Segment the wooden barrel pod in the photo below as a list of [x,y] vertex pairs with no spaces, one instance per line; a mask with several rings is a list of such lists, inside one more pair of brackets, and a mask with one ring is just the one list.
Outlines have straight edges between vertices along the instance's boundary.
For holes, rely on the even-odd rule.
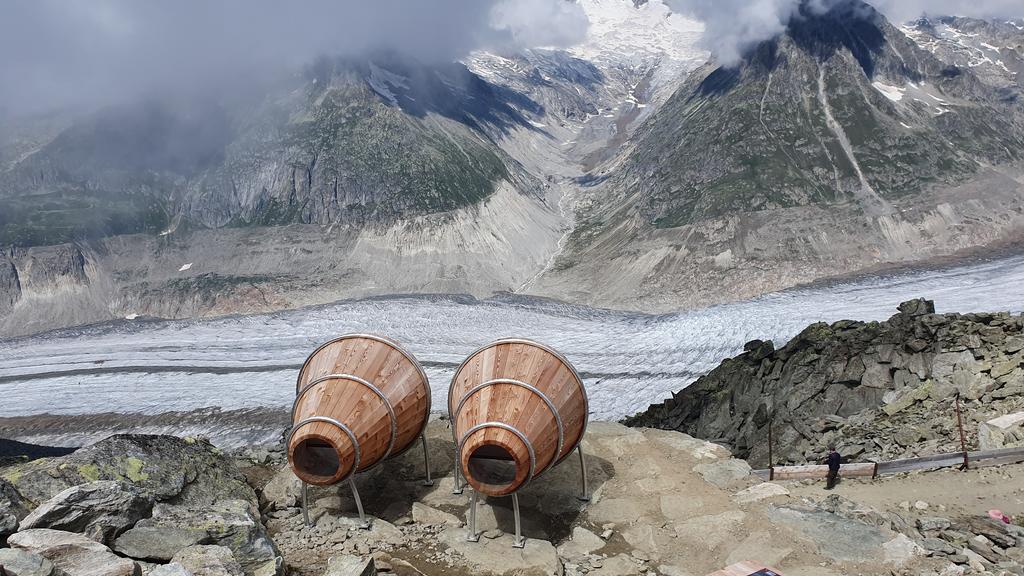
[[427,424],[431,403],[429,384],[425,373],[415,358],[392,340],[374,335],[357,334],[343,336],[320,346],[309,356],[299,373],[292,415],[293,427],[288,440],[289,463],[296,476],[307,483],[322,486],[340,482],[410,448]]
[[458,461],[463,475],[475,491],[491,496],[511,494],[570,455],[582,440],[588,420],[588,402],[584,385],[577,372],[565,358],[547,346],[524,339],[505,339],[489,344],[470,355],[456,371],[449,391],[448,406],[458,450]]

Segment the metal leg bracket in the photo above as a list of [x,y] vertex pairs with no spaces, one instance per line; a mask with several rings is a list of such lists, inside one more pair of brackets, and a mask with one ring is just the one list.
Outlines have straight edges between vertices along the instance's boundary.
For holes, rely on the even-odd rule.
[[477,530],[476,524],[476,520],[478,500],[478,494],[474,489],[471,494],[469,526],[469,532],[467,536],[467,541],[472,542],[479,542],[480,536]]
[[582,492],[578,499],[584,502],[589,502],[591,498],[590,497],[588,485],[588,480],[586,464],[582,447],[582,443],[577,446],[579,457],[581,474]]
[[515,548],[525,548],[525,538],[522,537],[521,530],[521,524],[518,494],[514,492],[512,495],[515,527],[515,534],[512,546]]
[[364,513],[364,511],[359,494],[357,489],[353,475],[349,480],[350,487],[355,501],[360,521],[360,529],[370,529],[371,525]]
[[425,479],[423,483],[424,486],[433,486],[434,484],[431,475],[431,470],[428,449],[427,442],[424,434],[420,434],[420,438],[422,443],[425,472]]

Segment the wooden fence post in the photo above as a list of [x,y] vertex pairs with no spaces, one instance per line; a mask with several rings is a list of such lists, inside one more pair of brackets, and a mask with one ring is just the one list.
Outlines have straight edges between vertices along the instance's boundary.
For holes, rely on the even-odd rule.
[[772,431],[774,414],[769,421],[768,430],[768,447],[769,481],[774,480],[774,471],[773,448],[773,438]]
[[955,397],[955,406],[960,439],[961,451],[963,455],[963,463],[960,468],[961,471],[965,471],[969,469],[969,458],[966,446],[960,403],[960,395],[958,391]]

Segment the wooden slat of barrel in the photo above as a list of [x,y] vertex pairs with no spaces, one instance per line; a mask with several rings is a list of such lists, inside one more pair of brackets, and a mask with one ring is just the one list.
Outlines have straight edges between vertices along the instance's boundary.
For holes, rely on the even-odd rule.
[[[499,383],[482,389],[470,397],[459,417],[459,429],[464,431],[481,422],[498,422],[511,423],[528,437],[532,443],[536,460],[535,474],[552,464],[556,455],[558,436],[549,432],[557,429],[557,421],[548,406],[529,390],[512,384]],[[461,456],[464,470],[469,468],[469,460],[476,448],[490,444],[504,446],[517,464],[515,481],[507,485],[492,485],[487,493],[497,496],[509,493],[528,479],[529,469],[529,450],[519,437],[509,431],[499,428],[485,428],[474,433],[467,441]]]
[[[296,393],[303,391],[295,406],[294,423],[316,416],[334,419],[348,427],[356,437],[360,453],[358,471],[366,470],[387,457],[400,453],[412,445],[427,423],[430,406],[430,388],[424,372],[414,358],[389,339],[370,335],[348,335],[324,344],[314,351],[303,365],[296,382]],[[332,423],[318,421],[307,424],[296,430],[289,445],[289,459],[296,474],[311,484],[325,485],[334,483],[353,473],[355,450],[347,434]],[[395,442],[391,446],[392,420],[386,404],[374,390],[362,383],[360,379],[377,388],[389,402],[395,415],[396,427]],[[339,464],[333,474],[315,473],[303,464],[318,465],[320,473],[332,463]],[[349,375],[333,378],[324,378],[332,375]]]
[[365,335],[354,335],[343,337],[321,346],[307,360],[300,372],[297,382],[297,391],[316,378],[332,374],[350,374],[364,379],[378,387],[388,397],[398,418],[398,433],[394,452],[398,453],[406,449],[422,431],[429,417],[430,401],[429,383],[415,360],[405,354],[396,343],[381,337]]
[[[587,414],[585,390],[571,367],[559,356],[541,345],[527,341],[510,339],[496,342],[472,354],[457,371],[449,391],[449,412],[454,413],[465,395],[476,386],[492,380],[511,379],[533,386],[550,400],[562,422],[564,435],[561,451],[558,450],[558,421],[543,398],[523,387],[509,383],[496,383],[471,394],[453,424],[456,439],[461,439],[472,426],[485,422],[499,422],[512,426],[524,434],[532,445],[536,459],[534,475],[538,475],[571,453],[581,439],[586,425]],[[529,456],[527,447],[518,436],[507,430],[492,428],[478,431],[468,438],[460,456],[463,472],[476,490],[496,496],[514,492],[529,478]],[[472,456],[477,448],[488,451],[487,445],[502,446],[515,464],[515,479],[507,484],[490,484],[474,478],[470,470]]]
[[[463,395],[471,388],[486,381],[499,378],[515,379],[535,386],[549,398],[558,410],[562,418],[565,435],[563,448],[556,461],[566,456],[578,443],[585,429],[586,419],[586,400],[582,385],[570,367],[554,354],[529,342],[507,342],[499,341],[470,357],[455,376],[449,394],[449,411],[453,412]],[[534,398],[534,402],[544,403],[538,398]]]

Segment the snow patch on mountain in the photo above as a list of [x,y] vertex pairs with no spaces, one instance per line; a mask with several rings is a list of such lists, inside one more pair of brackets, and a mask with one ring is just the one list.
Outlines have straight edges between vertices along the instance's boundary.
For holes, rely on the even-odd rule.
[[581,0],[580,3],[590,22],[587,41],[568,50],[576,56],[593,62],[600,67],[616,67],[626,65],[639,68],[658,69],[654,83],[671,80],[698,67],[708,60],[710,53],[699,46],[704,32],[704,24],[683,14],[675,13],[661,0],[651,0],[636,7],[631,0]]

